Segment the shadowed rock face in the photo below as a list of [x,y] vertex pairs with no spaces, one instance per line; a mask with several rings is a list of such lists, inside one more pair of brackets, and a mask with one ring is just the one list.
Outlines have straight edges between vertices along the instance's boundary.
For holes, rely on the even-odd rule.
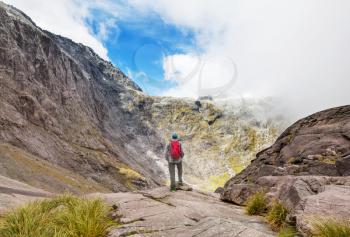
[[238,175],[231,179],[227,184],[233,183],[252,182],[263,176],[272,175],[319,175],[338,176],[347,175],[348,170],[343,168],[348,166],[348,162],[346,157],[350,154],[350,106],[344,106],[323,111],[312,115],[297,122],[286,130],[271,147],[260,152],[248,167]]
[[67,189],[78,192],[97,190],[101,191],[108,190],[118,191],[157,186],[163,182],[163,173],[148,154],[159,154],[164,144],[154,130],[139,118],[138,113],[131,113],[125,109],[125,98],[135,94],[143,95],[142,91],[117,68],[100,58],[89,48],[65,38],[44,31],[37,27],[28,17],[18,10],[0,2],[0,158],[1,162],[0,174],[38,186],[55,192]]

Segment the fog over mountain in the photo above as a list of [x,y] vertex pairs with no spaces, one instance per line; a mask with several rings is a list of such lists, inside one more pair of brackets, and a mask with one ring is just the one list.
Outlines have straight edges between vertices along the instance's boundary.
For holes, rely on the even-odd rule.
[[[247,1],[222,1],[211,3],[200,1],[192,1],[185,10],[187,14],[183,14],[182,7],[185,3],[180,1],[170,4],[156,3],[153,7],[159,9],[159,13],[163,15],[165,20],[184,27],[192,27],[198,32],[197,39],[203,50],[200,56],[204,62],[204,71],[209,73],[198,73],[190,83],[183,83],[178,87],[185,95],[194,95],[193,87],[200,79],[204,86],[210,87],[223,85],[231,79],[233,70],[237,70],[236,84],[226,91],[225,95],[235,97],[239,96],[258,97],[270,96],[280,98],[280,102],[289,107],[290,111],[299,117],[328,107],[346,104],[350,102],[350,96],[347,91],[350,85],[349,77],[350,71],[348,64],[350,57],[350,48],[347,43],[350,37],[350,28],[348,24],[350,17],[350,2],[342,1],[325,1],[321,0],[297,1],[251,0]],[[188,61],[196,61],[197,57],[190,53],[186,55],[178,55],[170,56],[178,67],[174,70],[166,73],[185,74],[190,71],[191,63],[180,64],[186,56]],[[175,95],[179,89],[174,89],[168,93]],[[236,69],[229,63],[230,59],[236,64]]]
[[[107,51],[103,39],[113,27],[118,27],[118,20],[135,20],[134,16],[144,19],[148,16],[156,14],[167,24],[175,26],[181,30],[194,32],[196,47],[180,45],[183,53],[165,53],[163,59],[164,79],[174,81],[178,84],[160,94],[181,97],[195,97],[209,91],[213,95],[220,94],[221,97],[248,98],[274,97],[297,118],[329,107],[349,104],[350,96],[348,92],[350,69],[348,65],[350,58],[350,48],[348,44],[350,37],[350,2],[341,0],[330,1],[324,0],[293,1],[283,0],[255,0],[183,1],[164,1],[160,0],[152,1],[129,0],[121,2],[107,0],[97,1],[66,0],[53,3],[55,7],[50,4],[42,4],[37,0],[6,0],[5,2],[12,4],[26,11],[42,27],[88,45],[103,57],[107,58]],[[98,34],[93,34],[82,20],[92,18],[94,8],[117,18],[116,22],[102,22]],[[215,87],[225,86],[225,90],[215,90]]]

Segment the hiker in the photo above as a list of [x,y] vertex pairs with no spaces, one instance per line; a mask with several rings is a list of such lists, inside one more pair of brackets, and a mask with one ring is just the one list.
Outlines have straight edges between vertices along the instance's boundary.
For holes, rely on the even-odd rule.
[[177,167],[178,173],[178,185],[183,185],[182,176],[182,160],[184,156],[184,155],[181,144],[176,133],[174,133],[171,140],[167,146],[166,151],[165,157],[168,162],[169,167],[170,179],[171,182],[170,187],[170,191],[176,191],[175,172],[175,166]]

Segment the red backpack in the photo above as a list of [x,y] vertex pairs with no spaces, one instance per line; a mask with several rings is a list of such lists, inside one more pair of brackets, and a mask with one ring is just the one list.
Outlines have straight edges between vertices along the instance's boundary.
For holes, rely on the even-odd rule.
[[182,152],[181,149],[180,142],[176,140],[172,140],[174,141],[171,141],[170,146],[170,152],[171,156],[174,160],[178,160],[181,156]]

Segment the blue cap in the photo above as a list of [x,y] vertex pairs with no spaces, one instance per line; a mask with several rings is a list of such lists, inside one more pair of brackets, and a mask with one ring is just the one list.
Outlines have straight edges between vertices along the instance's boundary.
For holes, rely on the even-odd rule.
[[172,134],[172,139],[178,139],[178,135],[175,133]]

